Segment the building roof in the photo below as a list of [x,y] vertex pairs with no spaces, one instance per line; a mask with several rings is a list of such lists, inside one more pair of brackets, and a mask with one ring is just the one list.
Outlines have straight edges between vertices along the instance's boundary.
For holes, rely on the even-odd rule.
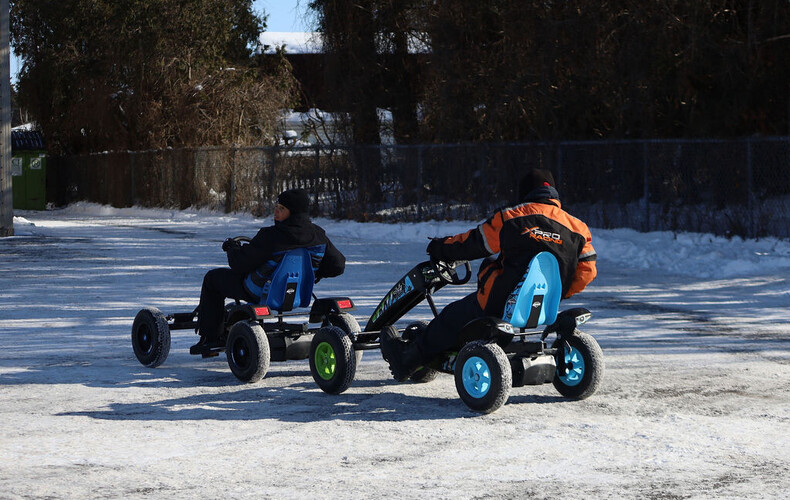
[[263,46],[263,52],[267,54],[272,54],[276,52],[277,48],[282,46],[286,54],[320,54],[323,50],[323,41],[319,32],[264,32],[260,35],[259,40]]
[[[259,36],[259,40],[263,47],[263,53],[268,54],[274,54],[277,50],[277,48],[282,47],[285,54],[319,54],[323,53],[323,37],[321,32],[264,32]],[[411,54],[425,54],[430,52],[430,48],[425,35],[421,33],[410,33],[408,36],[408,52]],[[378,42],[385,47],[388,45],[386,39],[382,39]]]

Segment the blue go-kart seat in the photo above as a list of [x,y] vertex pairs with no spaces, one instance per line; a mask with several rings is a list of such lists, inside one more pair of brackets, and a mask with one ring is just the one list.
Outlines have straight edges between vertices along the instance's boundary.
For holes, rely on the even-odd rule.
[[540,252],[531,260],[527,270],[522,279],[508,297],[502,319],[516,328],[524,328],[531,329],[541,325],[549,325],[555,322],[557,317],[562,290],[562,285],[557,258],[549,252]]
[[306,307],[310,305],[315,278],[310,254],[306,248],[299,248],[288,251],[275,269],[271,276],[264,286],[261,303],[276,311],[287,312],[299,307]]

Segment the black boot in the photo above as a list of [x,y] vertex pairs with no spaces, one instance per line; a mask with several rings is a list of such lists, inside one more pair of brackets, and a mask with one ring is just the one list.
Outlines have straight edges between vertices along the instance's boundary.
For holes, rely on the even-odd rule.
[[389,364],[390,370],[396,380],[400,382],[405,381],[421,367],[424,362],[424,356],[419,347],[416,343],[405,341],[398,336],[397,331],[393,326],[386,326],[380,333],[381,350],[382,356]]
[[190,347],[190,354],[195,355],[200,354],[206,357],[217,354],[217,350],[225,347],[225,343],[223,339],[214,337],[207,337],[201,335],[200,340],[194,345]]
[[200,340],[194,345],[190,347],[190,355],[202,355],[204,358],[217,356],[220,348],[224,349],[226,342],[226,338],[224,325],[220,323],[219,327],[208,327],[204,324],[201,329],[201,324],[200,305],[192,313],[198,326],[195,330],[195,334],[200,334]]

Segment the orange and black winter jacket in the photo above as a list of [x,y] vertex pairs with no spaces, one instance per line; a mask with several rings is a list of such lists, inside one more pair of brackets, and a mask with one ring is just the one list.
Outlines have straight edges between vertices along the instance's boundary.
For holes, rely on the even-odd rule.
[[501,316],[508,296],[518,283],[525,272],[531,259],[540,251],[548,251],[558,259],[563,287],[563,299],[583,290],[596,276],[596,253],[591,243],[591,234],[586,224],[562,210],[559,199],[544,199],[502,209],[476,228],[464,233],[444,239],[442,245],[436,245],[434,256],[446,261],[469,260],[497,255],[497,257],[484,260],[478,273],[478,302],[487,315]]

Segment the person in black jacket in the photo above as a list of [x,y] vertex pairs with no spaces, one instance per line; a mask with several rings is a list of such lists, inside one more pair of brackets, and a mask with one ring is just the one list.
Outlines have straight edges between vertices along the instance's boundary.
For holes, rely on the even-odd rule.
[[229,267],[212,269],[206,273],[202,286],[198,311],[198,331],[201,340],[189,349],[192,354],[203,354],[213,348],[225,346],[224,306],[226,297],[251,302],[259,302],[262,298],[263,286],[286,252],[296,248],[306,248],[310,254],[316,279],[339,276],[345,271],[345,257],[330,241],[323,229],[311,222],[308,215],[309,197],[303,189],[286,190],[279,195],[274,213],[275,225],[261,228],[249,244],[243,246],[236,240],[226,239],[221,248],[227,253]]

